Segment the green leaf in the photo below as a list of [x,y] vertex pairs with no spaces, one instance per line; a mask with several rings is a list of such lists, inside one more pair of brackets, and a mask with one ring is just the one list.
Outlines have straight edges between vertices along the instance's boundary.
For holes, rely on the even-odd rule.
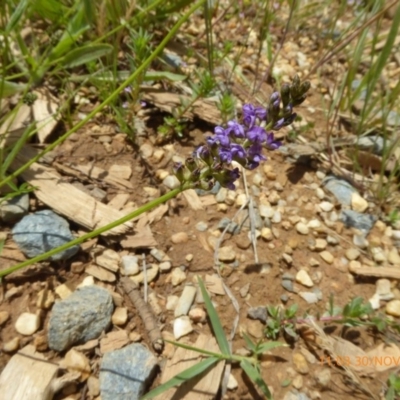
[[172,73],[167,71],[147,71],[145,75],[145,81],[167,80],[173,82],[182,81],[186,79],[187,78],[185,75]]
[[246,360],[242,360],[240,364],[241,367],[252,381],[257,385],[268,400],[272,400],[272,396],[267,385],[262,378],[260,373],[258,369],[248,361]]
[[254,353],[256,352],[256,346],[246,333],[244,333],[243,336],[244,339],[248,348]]
[[212,327],[217,341],[221,351],[225,355],[231,355],[230,347],[217,313],[213,305],[206,289],[200,277],[198,277],[198,281],[209,317],[211,322]]
[[72,50],[61,60],[61,64],[65,67],[70,68],[85,64],[89,62],[93,61],[110,53],[113,51],[113,46],[106,44],[93,44],[81,47]]
[[179,385],[193,378],[202,373],[215,364],[220,360],[214,357],[210,357],[203,360],[189,368],[183,371],[172,378],[168,381],[149,392],[140,399],[142,400],[151,399],[171,388]]
[[23,0],[18,3],[18,5],[12,14],[7,24],[5,32],[7,33],[11,32],[18,23],[19,22],[27,7],[29,3],[29,0]]
[[75,14],[70,21],[67,27],[57,45],[54,47],[49,56],[49,61],[51,61],[59,58],[69,51],[72,46],[80,37],[84,32],[90,28],[90,26],[87,22],[87,19],[84,11],[84,7],[80,4]]
[[53,23],[57,21],[61,18],[65,16],[66,8],[62,4],[62,2],[55,0],[36,0],[32,2],[35,11],[42,17],[49,20]]
[[27,86],[23,84],[19,84],[12,82],[4,80],[0,76],[0,98],[3,98],[8,97],[25,90]]

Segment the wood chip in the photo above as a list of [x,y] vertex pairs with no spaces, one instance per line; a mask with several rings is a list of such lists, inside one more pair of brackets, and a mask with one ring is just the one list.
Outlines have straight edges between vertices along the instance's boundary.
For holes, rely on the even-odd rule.
[[[96,229],[122,218],[125,214],[97,201],[91,196],[86,194],[69,183],[63,182],[61,176],[57,174],[54,169],[34,162],[30,167],[21,174],[22,178],[33,186],[38,188],[35,193],[39,200],[58,213],[80,225],[92,230]],[[11,167],[13,171],[19,168],[34,157],[37,154],[35,149],[25,145],[17,155]],[[132,223],[128,222],[102,234],[104,235],[117,234],[124,233],[132,229]]]
[[107,334],[104,338],[100,340],[100,350],[102,354],[106,353],[106,352],[115,350],[119,349],[123,347],[129,343],[129,339],[128,334],[125,330],[122,330],[118,331],[114,331]]
[[94,276],[96,278],[101,281],[108,282],[115,282],[116,278],[115,274],[101,267],[94,265],[90,265],[90,266],[86,268],[85,272],[90,275]]
[[37,130],[38,130],[37,135],[40,143],[44,143],[49,135],[51,134],[58,122],[59,115],[57,114],[59,107],[59,103],[57,99],[53,96],[51,94],[47,88],[43,87],[33,92],[36,94],[37,98],[32,106],[33,116],[36,122]]
[[108,206],[112,207],[117,210],[120,210],[124,207],[128,200],[130,196],[128,193],[120,193],[118,194],[117,194],[109,201]]
[[183,194],[188,203],[189,206],[194,210],[203,210],[204,208],[202,202],[197,194],[194,189],[189,189],[185,191],[184,190]]
[[36,352],[34,345],[28,345],[15,354],[7,364],[2,372],[0,376],[0,400],[21,399],[47,400],[53,397],[51,393],[54,393],[52,386],[52,381],[56,378],[59,366],[48,361],[41,353]]
[[139,233],[132,235],[126,235],[120,242],[121,246],[124,248],[134,249],[141,248],[157,247],[158,243],[153,236],[151,229],[147,226],[141,229]]
[[[178,388],[173,388],[154,398],[154,400],[168,400],[172,399],[189,400],[210,400],[215,398],[218,392],[220,386],[220,382],[225,363],[223,360],[201,375],[201,379],[193,379],[187,382],[182,383]],[[178,347],[175,352],[172,358],[167,361],[162,374],[161,383],[164,383],[179,373],[201,361],[203,358],[201,354],[192,350],[188,350]],[[219,352],[219,348],[214,337],[204,334],[200,334],[196,342],[193,346],[213,352]]]
[[399,269],[395,267],[361,267],[349,266],[349,271],[357,275],[374,277],[385,278],[399,279],[400,281],[400,269]]
[[133,189],[132,184],[128,181],[124,179],[114,175],[109,174],[107,170],[88,164],[86,165],[71,165],[71,167],[81,172],[91,178],[100,180],[120,189]]

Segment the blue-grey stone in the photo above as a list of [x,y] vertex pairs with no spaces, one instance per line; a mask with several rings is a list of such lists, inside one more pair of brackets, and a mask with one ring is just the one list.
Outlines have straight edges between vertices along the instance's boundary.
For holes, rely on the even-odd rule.
[[[25,216],[22,220],[15,225],[12,231],[13,237],[18,246],[25,255],[31,258],[42,254],[53,249],[63,245],[74,239],[69,227],[68,222],[64,219],[50,210],[42,210],[30,215]],[[78,252],[79,246],[76,245],[54,255],[49,259],[55,261],[68,259]]]
[[281,282],[282,287],[286,290],[293,293],[297,293],[297,291],[294,287],[293,285],[293,281],[292,280],[284,279]]
[[371,135],[373,136],[368,136],[360,137],[357,141],[357,145],[360,150],[371,152],[377,155],[382,155],[384,151],[385,146],[387,147],[391,145],[389,141],[385,141],[383,137],[376,135]]
[[0,219],[6,222],[12,222],[20,220],[24,216],[26,215],[29,209],[29,194],[23,194],[14,197],[8,200],[6,200],[0,203]]
[[223,230],[227,227],[228,227],[227,232],[234,235],[235,234],[239,234],[240,232],[240,227],[237,223],[226,217],[225,217],[219,222],[218,227],[219,230]]
[[111,294],[105,289],[95,286],[87,286],[77,290],[66,299],[55,303],[50,316],[48,337],[49,347],[54,350],[58,351],[62,351],[77,343],[83,343],[96,338],[110,325],[112,313],[114,308]]
[[377,217],[369,214],[362,214],[352,210],[343,210],[340,217],[342,222],[348,227],[353,227],[360,230],[366,234],[370,231],[377,220]]
[[342,205],[350,205],[353,192],[354,193],[358,191],[354,188],[351,184],[345,180],[332,175],[324,178],[323,184],[327,190],[331,192]]
[[247,316],[251,319],[258,320],[264,323],[267,323],[268,315],[267,308],[264,306],[259,306],[257,307],[251,307],[248,309]]
[[148,383],[152,378],[157,364],[157,359],[147,348],[140,344],[135,343],[121,349],[105,353],[101,362],[99,378],[100,384],[100,394],[102,400],[138,400],[142,395]]

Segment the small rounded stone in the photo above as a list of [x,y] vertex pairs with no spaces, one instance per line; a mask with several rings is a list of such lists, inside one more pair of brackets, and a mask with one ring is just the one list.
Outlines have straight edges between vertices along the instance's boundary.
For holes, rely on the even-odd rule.
[[7,342],[3,344],[3,351],[6,353],[10,353],[15,351],[18,350],[20,343],[20,338],[18,337],[16,337]]
[[387,303],[386,306],[385,310],[387,314],[396,317],[400,317],[400,300],[396,299],[397,300],[393,300]]
[[302,222],[298,222],[296,225],[296,229],[298,233],[305,235],[307,235],[309,233],[309,229],[307,225]]
[[15,328],[17,332],[23,335],[31,335],[37,331],[39,329],[40,325],[40,319],[38,315],[30,313],[22,313],[18,318],[15,324]]

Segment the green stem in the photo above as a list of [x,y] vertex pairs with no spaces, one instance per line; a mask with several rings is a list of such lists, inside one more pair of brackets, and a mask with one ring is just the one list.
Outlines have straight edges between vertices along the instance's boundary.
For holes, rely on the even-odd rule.
[[52,150],[60,144],[73,133],[82,127],[93,117],[106,106],[112,102],[122,92],[124,88],[132,84],[150,65],[153,60],[159,55],[170,40],[178,31],[180,27],[184,24],[195,11],[203,5],[206,0],[200,0],[194,4],[186,14],[181,18],[178,21],[161,42],[154,51],[132,75],[124,82],[106,99],[83,119],[72,128],[44,150],[38,154],[25,164],[0,182],[0,187],[1,187],[11,181],[18,176],[47,153]]
[[187,184],[175,189],[156,199],[151,201],[127,215],[117,220],[94,231],[88,233],[65,244],[33,258],[25,261],[7,269],[0,271],[0,278],[25,267],[37,262],[42,261],[60,252],[68,249],[76,245],[79,245],[87,240],[95,237],[124,223],[134,218],[171,199],[185,190],[191,188],[191,184]]

